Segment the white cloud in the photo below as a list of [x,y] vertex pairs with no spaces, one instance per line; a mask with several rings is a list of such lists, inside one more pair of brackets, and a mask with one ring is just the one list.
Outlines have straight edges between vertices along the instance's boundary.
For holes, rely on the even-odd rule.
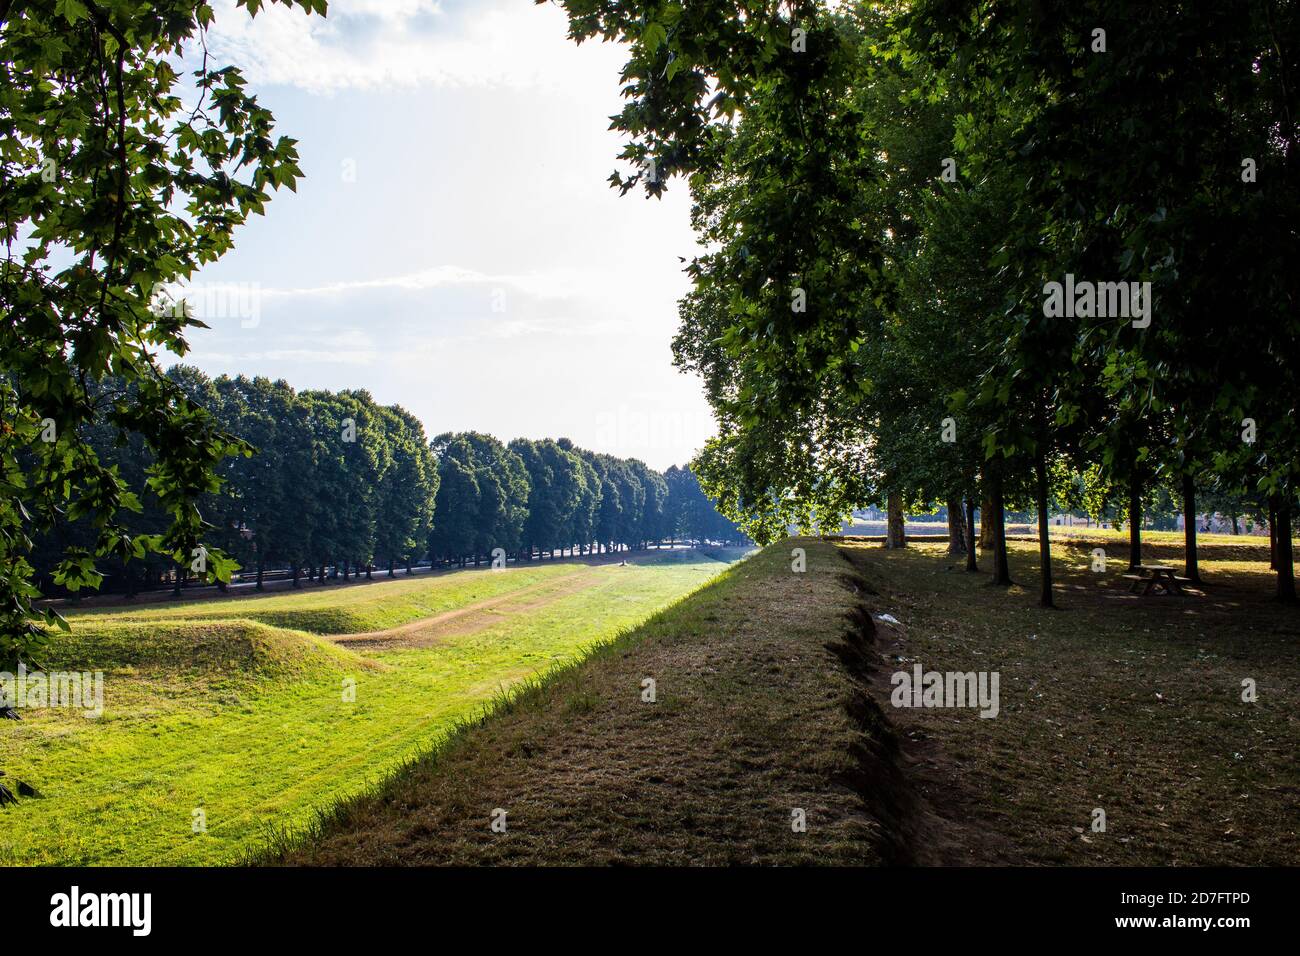
[[578,336],[592,336],[596,337],[613,335],[626,336],[632,330],[628,322],[613,320],[585,321],[565,317],[544,319],[510,320],[481,324],[479,333],[456,336],[459,341],[473,341],[481,339],[510,339],[533,335],[542,335],[567,337]]
[[[372,365],[378,356],[375,352],[356,352],[344,350],[280,349],[278,350],[252,351],[239,353],[203,350],[181,359],[169,355],[166,364],[177,361],[188,364],[195,362],[229,364],[241,364],[257,362],[292,362],[308,364]],[[238,372],[228,372],[233,375]]]
[[330,18],[361,16],[371,16],[401,22],[419,14],[442,14],[442,4],[436,0],[330,0]]
[[377,289],[422,290],[446,286],[483,282],[488,280],[481,273],[449,265],[436,267],[405,275],[359,280],[345,280],[312,287],[306,287],[278,289],[270,288],[262,290],[263,295],[277,297],[336,296],[352,292]]
[[622,294],[625,287],[619,276],[612,276],[606,272],[595,272],[566,268],[515,274],[491,274],[448,264],[400,275],[354,280],[344,280],[311,287],[287,288],[261,288],[260,295],[270,298],[320,297],[339,297],[352,293],[380,290],[415,292],[455,286],[485,286],[512,289],[542,300],[585,299],[607,301],[614,295]]
[[[237,63],[254,84],[283,84],[322,94],[347,89],[422,86],[504,86],[582,95],[586,89],[583,57],[572,44],[551,42],[567,34],[567,16],[558,7],[534,5],[526,0],[476,0],[456,16],[431,0],[331,0],[329,17],[307,16],[301,9],[278,6],[266,7],[252,19],[231,0],[220,0],[207,46],[218,60]],[[622,63],[621,55],[609,45],[583,44],[586,56],[609,56],[612,71]]]

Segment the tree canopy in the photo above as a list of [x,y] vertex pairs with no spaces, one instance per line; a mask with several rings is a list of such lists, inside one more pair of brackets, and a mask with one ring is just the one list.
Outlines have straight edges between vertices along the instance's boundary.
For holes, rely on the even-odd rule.
[[[694,227],[706,249],[687,266],[693,288],[681,303],[677,363],[701,374],[721,427],[694,463],[705,486],[757,540],[835,522],[857,505],[888,502],[892,514],[917,503],[979,501],[997,537],[1005,502],[1033,501],[1039,513],[1043,568],[1050,570],[1047,509],[1083,502],[1096,512],[1118,504],[1130,517],[1135,562],[1142,505],[1158,488],[1174,488],[1194,528],[1196,490],[1265,502],[1285,542],[1297,496],[1296,371],[1297,279],[1287,264],[1297,251],[1300,12],[1296,4],[1239,0],[1193,18],[1177,5],[1098,0],[995,3],[979,0],[866,3],[634,0],[564,0],[575,41],[598,38],[626,43],[625,106],[612,125],[626,137],[613,185],[659,197],[678,176],[692,193]],[[1295,600],[1289,546],[1278,549],[1278,597]],[[1003,545],[996,547],[994,577],[1008,583]],[[1052,601],[1050,574],[1043,574],[1042,602]]]
[[[167,291],[230,249],[234,230],[251,215],[262,213],[272,192],[302,176],[293,139],[273,136],[273,116],[248,93],[238,67],[210,63],[202,39],[215,14],[209,3],[192,0],[63,0],[57,3],[2,0],[0,9],[0,226],[6,251],[0,267],[0,596],[0,659],[29,657],[55,613],[35,614],[30,552],[34,537],[64,521],[86,519],[96,531],[84,546],[66,550],[55,572],[56,581],[72,589],[98,583],[95,557],[164,553],[182,561],[199,560],[205,574],[228,577],[232,564],[220,551],[200,543],[208,529],[196,502],[219,487],[218,464],[228,455],[248,452],[156,365],[156,352],[186,353],[186,332],[200,324]],[[96,419],[121,436],[137,435],[152,452],[147,482],[169,520],[151,533],[130,533],[121,518],[141,505],[118,472],[98,459],[85,434]],[[184,82],[175,65],[189,55],[199,63],[191,85]],[[305,11],[325,12],[325,0],[280,0]],[[237,0],[253,16],[263,0]]]

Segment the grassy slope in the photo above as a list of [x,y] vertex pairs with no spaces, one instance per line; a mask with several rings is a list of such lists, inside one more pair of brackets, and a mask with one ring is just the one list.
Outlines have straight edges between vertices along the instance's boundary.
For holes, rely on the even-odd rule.
[[308,631],[318,634],[340,634],[389,628],[572,573],[581,566],[570,562],[541,562],[512,567],[496,574],[485,568],[406,578],[399,573],[396,579],[327,587],[307,585],[303,591],[179,603],[165,603],[124,610],[119,606],[70,613],[69,618],[87,624],[100,617],[115,623],[242,618],[282,628]]
[[[1027,587],[993,588],[934,543],[897,552],[847,542],[837,553],[822,542],[782,542],[730,571],[724,578],[457,737],[440,752],[414,762],[376,792],[336,807],[303,840],[280,844],[262,859],[287,863],[408,864],[771,863],[1294,864],[1300,857],[1296,815],[1300,619],[1269,601],[1266,541],[1210,536],[1201,555],[1209,592],[1178,598],[1136,598],[1122,590],[1123,559],[1103,577],[1090,571],[1091,549],[1104,546],[1113,561],[1127,554],[1122,535],[1076,533],[1056,544],[1059,611],[1036,607],[1036,550],[1031,542],[1012,542],[1012,571]],[[927,670],[999,670],[1001,716],[982,720],[971,710],[906,710],[890,706],[890,674],[919,660]],[[859,651],[839,640],[841,663],[825,651],[858,601],[901,620],[899,626],[858,622]],[[1148,535],[1144,558],[1174,560],[1176,536]],[[791,834],[787,814],[795,805],[808,808],[809,833]],[[808,547],[808,575],[790,574],[789,547]],[[658,680],[658,703],[639,700],[640,681],[648,675]],[[1256,679],[1261,699],[1246,705],[1240,698],[1242,677]],[[509,831],[492,834],[488,814],[506,808]],[[849,566],[859,570],[857,598],[840,586]],[[1107,832],[1090,830],[1095,806],[1107,811]]]
[[[472,572],[319,592],[108,613],[101,610],[76,617],[73,636],[58,638],[46,656],[51,667],[105,669],[106,716],[97,722],[68,711],[31,712],[0,739],[0,764],[13,777],[34,783],[46,796],[0,812],[0,863],[208,863],[234,859],[263,835],[268,825],[293,828],[324,803],[361,791],[512,685],[611,637],[706,581],[723,566],[698,554],[637,555],[628,567],[560,563],[504,573]],[[528,612],[429,648],[350,652],[314,634],[271,626],[268,621],[308,623],[323,633],[395,624],[577,573],[582,589],[566,588],[546,604],[530,599]],[[207,834],[193,835],[190,814],[198,806],[207,812]],[[357,702],[342,703],[343,678],[357,680]]]
[[[1037,608],[1037,545],[1019,541],[1011,545],[1012,576],[1025,587],[994,588],[934,544],[891,553],[866,545],[847,548],[879,593],[867,597],[874,610],[899,618],[901,628],[880,627],[876,647],[888,660],[878,673],[876,691],[914,762],[915,778],[941,818],[931,827],[927,853],[936,862],[1010,862],[1124,865],[1291,864],[1300,860],[1297,820],[1300,662],[1300,613],[1272,604],[1267,540],[1211,535],[1202,539],[1201,575],[1213,585],[1200,595],[1140,598],[1127,594],[1117,576],[1126,569],[1127,537],[1111,533],[1081,535],[1053,547],[1059,611]],[[920,660],[926,670],[999,670],[1002,714],[994,720],[971,719],[969,712],[889,708],[888,674]],[[1144,559],[1181,564],[1180,535],[1145,535]],[[1105,576],[1089,568],[1094,547],[1105,547],[1111,563]],[[1241,680],[1250,676],[1258,683],[1258,703],[1241,702]],[[1091,832],[1092,811],[1106,810],[1106,833]]]
[[[307,839],[281,845],[266,858],[294,863],[404,864],[797,863],[874,863],[893,858],[882,785],[887,759],[867,709],[846,707],[862,690],[829,642],[853,659],[851,645],[839,641],[856,601],[844,582],[851,568],[831,544],[809,541],[807,573],[791,573],[789,545],[767,549],[580,664],[535,687],[488,720],[466,729],[447,747],[410,765],[377,792],[344,803],[320,821]],[[492,834],[488,820],[495,807],[507,810],[507,833]],[[807,811],[808,832],[793,833],[790,814],[795,807]],[[656,702],[641,700],[643,679],[656,680]],[[875,760],[881,773],[866,772]]]

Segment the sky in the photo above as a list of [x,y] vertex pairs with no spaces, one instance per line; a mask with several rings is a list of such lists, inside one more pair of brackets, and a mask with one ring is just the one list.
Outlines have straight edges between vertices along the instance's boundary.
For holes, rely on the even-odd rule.
[[235,249],[197,274],[186,298],[211,329],[193,331],[186,361],[211,375],[240,373],[286,379],[294,388],[368,389],[380,404],[400,404],[423,420],[427,434],[473,429],[501,437],[568,437],[581,446],[642,460],[659,469],[686,462],[714,430],[699,380],[672,367],[670,342],[677,326],[676,301],[689,288],[681,260],[696,254],[685,184],[673,183],[662,201],[620,194],[607,184],[623,141],[607,127],[622,104],[618,74],[625,57],[615,45],[567,40],[567,17],[558,7],[521,0],[330,0],[327,19],[275,6],[251,18],[231,0],[219,0],[207,44],[214,64],[238,64],[260,102],[276,115],[276,133],[296,138],[304,176],[296,194],[283,189],[235,235]]

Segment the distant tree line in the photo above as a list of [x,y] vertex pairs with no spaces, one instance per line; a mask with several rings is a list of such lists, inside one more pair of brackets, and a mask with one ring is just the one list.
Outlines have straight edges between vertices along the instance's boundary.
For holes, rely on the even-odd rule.
[[[568,439],[516,439],[508,444],[481,432],[444,433],[429,441],[419,420],[399,406],[380,406],[367,391],[296,391],[282,380],[223,376],[212,379],[194,368],[176,365],[166,375],[224,431],[249,447],[218,465],[217,480],[199,500],[201,516],[210,527],[203,541],[255,573],[259,588],[267,571],[287,571],[294,581],[348,578],[381,569],[391,576],[426,559],[435,566],[479,564],[496,554],[518,560],[636,550],[678,541],[740,543],[748,539],[717,511],[689,469],[672,466],[662,475],[636,459],[624,459],[579,448]],[[163,534],[170,519],[149,491],[153,455],[141,438],[100,415],[83,436],[105,466],[115,469],[127,489],[127,527],[136,535]],[[188,564],[142,549],[128,557],[96,562],[95,571],[108,578],[107,588],[129,592],[168,581],[178,590],[187,579],[207,579],[204,550],[196,550]],[[90,516],[77,516],[38,540],[33,556],[38,578],[47,587],[64,585],[56,567],[69,551],[90,557],[95,531]],[[132,384],[107,378],[94,397],[103,409],[127,400]]]

